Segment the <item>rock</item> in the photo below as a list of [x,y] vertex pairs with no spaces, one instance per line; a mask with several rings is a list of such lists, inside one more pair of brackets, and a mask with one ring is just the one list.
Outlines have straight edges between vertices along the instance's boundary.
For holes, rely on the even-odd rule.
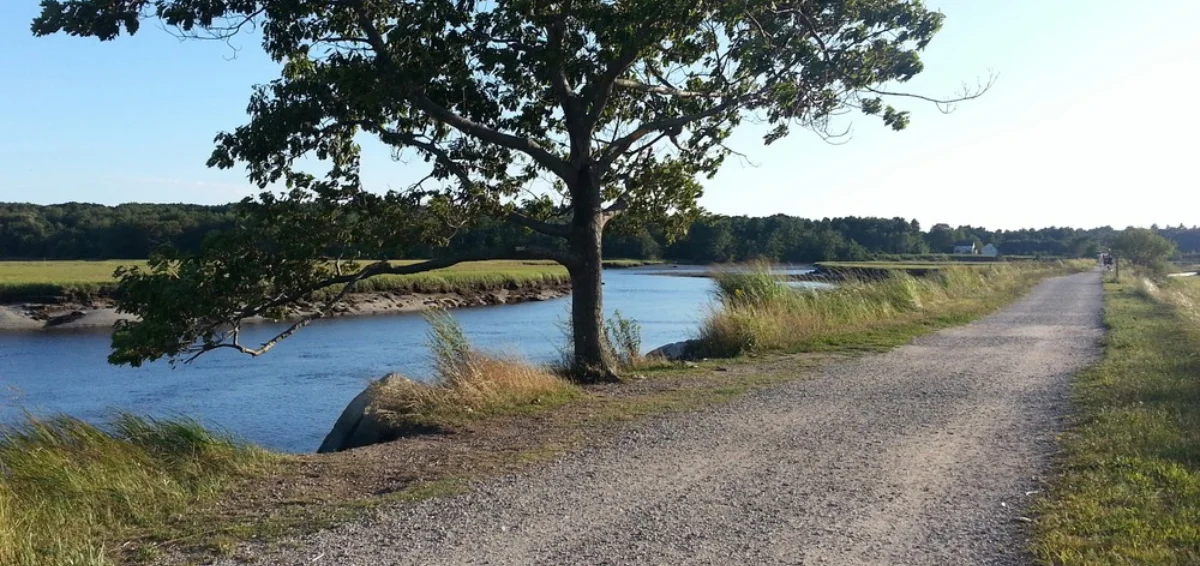
[[50,317],[46,322],[46,327],[57,326],[77,321],[85,317],[87,313],[80,310],[76,310],[66,314]]
[[395,439],[395,430],[379,418],[380,414],[371,408],[378,385],[386,386],[392,379],[406,379],[397,375],[388,375],[380,380],[377,385],[369,386],[350,401],[318,449],[318,453],[330,453],[384,442]]
[[673,361],[683,360],[690,357],[691,352],[698,343],[698,340],[686,340],[665,345],[655,349],[646,354],[647,357],[658,357]]

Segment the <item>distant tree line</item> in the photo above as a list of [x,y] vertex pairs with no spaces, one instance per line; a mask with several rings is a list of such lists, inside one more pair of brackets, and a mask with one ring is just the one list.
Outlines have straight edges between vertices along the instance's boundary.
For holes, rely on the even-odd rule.
[[[707,214],[693,221],[685,237],[670,242],[660,230],[623,225],[619,219],[609,226],[603,245],[606,258],[658,259],[702,263],[714,263],[765,260],[800,263],[827,260],[861,260],[893,255],[950,253],[956,245],[995,244],[1004,255],[1090,257],[1112,244],[1119,231],[1109,227],[1085,230],[1065,227],[996,231],[978,227],[937,224],[924,231],[916,220],[897,218],[850,217],[815,220],[783,215],[764,217],[731,216]],[[236,223],[235,205],[208,206],[185,204],[130,204],[115,206],[75,203],[52,205],[0,203],[0,259],[142,259],[164,244],[188,254],[198,251],[208,235],[226,230]],[[530,243],[530,236],[510,223],[486,221],[460,231],[442,246],[412,245],[379,253],[393,258],[417,258]],[[1150,229],[1175,243],[1182,255],[1200,254],[1200,227],[1154,227]],[[549,237],[536,244],[551,247],[561,244]]]
[[133,259],[144,258],[161,245],[169,244],[186,251],[198,250],[207,234],[232,227],[235,220],[232,206],[207,206],[184,204],[126,204],[113,207],[93,204],[71,203],[44,206],[14,203],[0,203],[0,259]]

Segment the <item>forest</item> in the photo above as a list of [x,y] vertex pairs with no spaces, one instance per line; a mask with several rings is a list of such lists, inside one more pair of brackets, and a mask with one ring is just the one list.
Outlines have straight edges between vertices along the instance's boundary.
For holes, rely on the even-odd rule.
[[[937,224],[924,231],[917,221],[900,218],[849,217],[814,220],[784,215],[753,217],[706,214],[691,223],[686,235],[673,241],[657,229],[623,225],[620,218],[612,223],[605,236],[604,255],[610,258],[651,259],[698,263],[717,263],[762,260],[793,263],[834,260],[862,260],[914,254],[947,254],[958,244],[995,244],[1004,255],[1082,257],[1095,256],[1118,232],[1112,227],[1085,229],[1058,227],[1004,231],[980,227]],[[0,259],[142,259],[161,246],[169,245],[184,253],[198,252],[207,236],[234,227],[237,217],[234,205],[209,206],[188,204],[126,204],[115,206],[79,203],[48,205],[0,203]],[[418,243],[381,253],[393,259],[419,258],[527,243],[556,246],[559,242],[505,222],[485,220],[458,232],[446,246],[434,248]],[[1200,255],[1200,227],[1153,227],[1158,233],[1177,243],[1181,255]]]

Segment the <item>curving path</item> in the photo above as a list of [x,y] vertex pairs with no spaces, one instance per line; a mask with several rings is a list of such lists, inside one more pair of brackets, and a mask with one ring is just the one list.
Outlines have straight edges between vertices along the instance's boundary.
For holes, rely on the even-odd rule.
[[1091,272],[1045,281],[1024,299],[976,323],[934,334],[892,351],[826,367],[815,378],[790,382],[709,410],[657,419],[633,427],[611,444],[576,453],[526,473],[480,483],[472,493],[387,509],[371,522],[350,524],[296,541],[257,559],[270,564],[403,565],[659,564],[1001,565],[1026,563],[1023,512],[1049,461],[1066,403],[1068,376],[1096,358],[1102,331],[1100,274]]

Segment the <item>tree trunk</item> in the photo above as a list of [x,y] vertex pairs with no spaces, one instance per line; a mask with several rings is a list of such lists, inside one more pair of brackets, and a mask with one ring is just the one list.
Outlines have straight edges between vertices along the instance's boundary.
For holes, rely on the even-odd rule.
[[581,381],[615,381],[619,378],[613,367],[605,342],[604,318],[602,304],[602,253],[601,249],[604,217],[598,203],[577,202],[569,239],[569,246],[572,264],[567,266],[571,277],[572,293],[573,374]]

